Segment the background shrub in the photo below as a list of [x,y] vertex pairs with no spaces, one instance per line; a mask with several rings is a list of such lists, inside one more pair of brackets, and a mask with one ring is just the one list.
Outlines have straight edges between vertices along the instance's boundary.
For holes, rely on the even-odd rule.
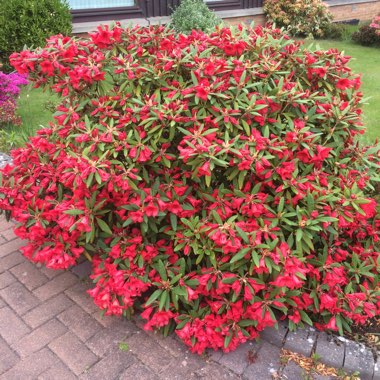
[[289,33],[294,36],[304,36],[312,35],[315,37],[323,37],[325,28],[335,28],[330,26],[332,20],[332,16],[324,3],[320,0],[265,0],[263,9],[269,21],[274,22],[279,27],[285,27],[288,32]]
[[45,45],[47,37],[52,35],[61,33],[66,35],[70,34],[72,30],[70,9],[66,0],[7,0],[2,2],[0,9],[0,62],[2,62],[6,71],[11,70],[8,60],[9,55],[15,51],[19,51],[25,46],[32,46],[36,47]]
[[21,119],[17,115],[17,99],[19,95],[21,90],[21,86],[26,85],[28,82],[25,75],[21,75],[17,73],[13,73],[7,74],[0,71],[0,127],[10,124],[14,125],[18,125],[21,123]]
[[52,268],[67,268],[83,255],[92,260],[95,286],[89,292],[98,306],[108,315],[131,315],[138,311],[146,321],[145,329],[161,329],[165,333],[174,330],[196,352],[201,353],[207,348],[230,350],[276,322],[275,310],[289,318],[290,327],[307,323],[322,329],[345,330],[379,313],[379,228],[373,182],[379,179],[379,147],[360,146],[356,136],[362,132],[360,78],[352,73],[347,65],[349,59],[335,49],[327,51],[311,51],[291,40],[278,29],[217,29],[210,34],[177,35],[161,26],[128,29],[103,27],[86,39],[52,37],[45,48],[12,55],[11,62],[20,73],[29,72],[36,84],[50,87],[62,96],[53,125],[40,131],[25,148],[13,152],[14,165],[3,168],[0,190],[0,207],[19,222],[16,233],[30,242],[22,251],[31,261],[43,263]]
[[380,47],[380,34],[378,33],[378,29],[374,27],[369,24],[367,24],[360,27],[359,30],[354,33],[353,33],[352,37],[353,41],[365,46],[375,46]]
[[170,25],[179,33],[191,33],[192,30],[200,30],[206,32],[211,30],[223,22],[213,11],[211,11],[203,0],[182,0],[179,6],[174,11],[171,16]]

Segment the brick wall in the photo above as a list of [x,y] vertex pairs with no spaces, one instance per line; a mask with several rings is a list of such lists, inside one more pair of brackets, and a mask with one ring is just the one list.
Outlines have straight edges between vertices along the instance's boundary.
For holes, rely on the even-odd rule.
[[375,15],[380,13],[380,0],[378,1],[374,1],[352,4],[344,5],[330,6],[329,9],[333,15],[335,21],[342,21],[354,19],[358,19],[364,21],[371,20]]
[[248,26],[253,22],[257,25],[264,25],[266,21],[266,19],[264,15],[263,14],[259,14],[259,15],[246,16],[230,18],[224,18],[224,21],[231,25],[245,24]]

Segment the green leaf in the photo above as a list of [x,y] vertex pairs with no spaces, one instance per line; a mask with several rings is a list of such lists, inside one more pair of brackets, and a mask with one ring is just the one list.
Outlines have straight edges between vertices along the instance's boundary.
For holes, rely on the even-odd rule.
[[160,260],[159,260],[157,265],[157,269],[159,273],[162,280],[167,281],[168,278],[167,275],[166,269],[162,261]]
[[338,313],[338,316],[337,314],[335,318],[336,320],[336,324],[338,328],[340,336],[341,335],[343,335],[343,329],[341,317]]
[[64,214],[73,215],[79,215],[84,214],[84,211],[79,209],[72,209],[64,211]]
[[174,231],[177,231],[177,217],[176,215],[171,213],[170,215],[170,219],[171,225]]
[[303,231],[301,229],[297,229],[296,234],[296,241],[299,242],[302,240],[303,235]]
[[301,310],[299,310],[302,320],[311,326],[313,326],[313,322],[312,321],[309,317],[305,311]]
[[145,306],[149,306],[151,304],[157,299],[159,298],[163,291],[162,289],[156,289],[158,290],[154,291],[145,304]]
[[249,252],[250,248],[246,248],[240,251],[235,255],[234,255],[230,261],[230,263],[233,263],[241,259]]
[[164,306],[166,303],[168,297],[168,293],[169,292],[165,291],[161,294],[159,305],[159,310],[161,310],[165,307]]
[[229,345],[231,341],[233,336],[231,331],[230,330],[229,335],[226,336],[224,342],[224,348],[227,348]]
[[113,235],[113,233],[107,223],[102,220],[103,219],[97,218],[96,218],[98,225],[102,231],[108,234],[109,235]]
[[249,239],[247,234],[239,227],[236,225],[235,224],[235,228],[239,235],[243,240],[245,243],[249,243]]

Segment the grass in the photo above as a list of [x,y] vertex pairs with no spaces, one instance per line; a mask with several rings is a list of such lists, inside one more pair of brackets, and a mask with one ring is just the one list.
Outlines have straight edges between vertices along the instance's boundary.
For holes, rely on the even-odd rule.
[[47,92],[43,92],[42,89],[36,89],[29,85],[22,90],[18,104],[18,112],[22,120],[22,125],[18,126],[8,125],[3,128],[6,133],[6,146],[0,143],[0,150],[7,151],[11,148],[25,144],[29,137],[34,136],[37,130],[42,128],[42,126],[48,126],[49,122],[53,120],[52,111],[49,105],[54,104],[58,101],[58,97],[55,95]]

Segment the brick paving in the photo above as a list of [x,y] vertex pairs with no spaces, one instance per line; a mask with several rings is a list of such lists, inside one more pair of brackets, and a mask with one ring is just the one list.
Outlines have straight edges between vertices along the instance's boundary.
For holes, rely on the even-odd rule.
[[[284,348],[309,356],[316,352],[326,364],[350,371],[360,371],[362,380],[380,380],[380,373],[371,353],[358,344],[343,339],[337,342],[323,333],[318,333],[312,329],[289,332],[284,324],[280,324],[279,329],[264,330],[261,341],[247,342],[232,353],[212,352],[202,357],[193,354],[174,336],[164,338],[158,334],[144,332],[140,323],[111,317],[102,317],[86,292],[91,285],[87,280],[88,266],[85,262],[70,271],[54,271],[34,265],[25,259],[18,250],[23,244],[13,233],[10,225],[0,216],[0,380],[18,379],[59,380],[82,379],[158,380],[225,379],[260,380],[280,379],[301,380],[306,379],[303,370],[293,362],[286,364],[280,362],[280,350]],[[315,380],[330,379],[316,374]]]

